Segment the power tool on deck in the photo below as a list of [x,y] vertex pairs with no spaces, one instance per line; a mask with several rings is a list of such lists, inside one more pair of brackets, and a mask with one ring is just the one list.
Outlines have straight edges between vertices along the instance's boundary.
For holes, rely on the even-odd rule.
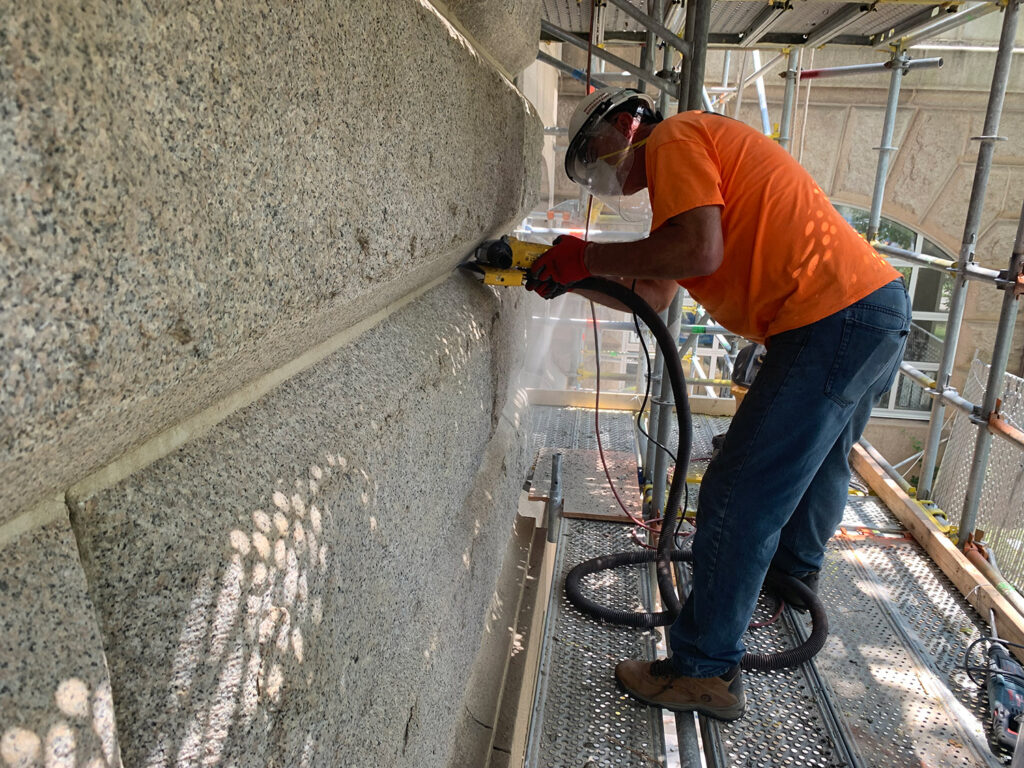
[[526,282],[528,270],[541,255],[552,247],[547,244],[529,243],[503,235],[501,239],[484,241],[460,267],[483,277],[484,284],[500,286],[521,286]]
[[1024,708],[1024,669],[1010,653],[1005,645],[997,638],[993,625],[991,641],[986,651],[987,665],[986,685],[990,716],[989,745],[995,755],[1012,755],[1017,742]]

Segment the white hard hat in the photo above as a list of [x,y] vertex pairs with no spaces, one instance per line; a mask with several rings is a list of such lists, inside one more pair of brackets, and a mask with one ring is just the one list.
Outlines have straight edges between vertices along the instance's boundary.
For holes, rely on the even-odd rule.
[[583,146],[593,134],[601,120],[612,114],[620,107],[635,100],[639,109],[653,116],[657,114],[653,100],[648,96],[633,89],[617,87],[608,87],[596,90],[582,99],[577,106],[570,120],[568,131],[569,145],[566,153],[565,170],[571,180],[580,182],[574,175],[575,171],[572,165],[578,159],[578,155]]
[[[661,119],[651,98],[635,90],[624,88],[602,88],[588,95],[579,103],[570,121],[569,141],[564,164],[566,175],[588,192],[601,199],[613,210],[628,220],[638,220],[650,217],[650,206],[646,190],[626,194],[624,190],[637,158],[636,150],[646,142],[646,138],[637,140],[640,127],[644,122],[656,122]],[[630,119],[622,121],[623,114]]]

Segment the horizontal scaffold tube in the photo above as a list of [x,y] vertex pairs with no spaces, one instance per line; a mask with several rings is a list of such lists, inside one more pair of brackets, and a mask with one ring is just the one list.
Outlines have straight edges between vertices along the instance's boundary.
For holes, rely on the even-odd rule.
[[[650,72],[642,69],[626,60],[612,54],[599,47],[591,47],[590,54],[626,71],[634,74],[639,78],[673,96],[676,94],[677,86],[673,83]],[[543,19],[541,23],[542,33],[553,38],[577,47],[583,50],[588,50],[588,43],[576,35],[560,28]]]
[[[875,242],[872,246],[880,253],[896,257],[906,261],[931,267],[952,273],[957,273],[957,262],[950,260]],[[1002,287],[1007,282],[1001,271],[981,267],[973,263],[967,263],[966,268],[966,278],[993,284]]]
[[637,21],[649,31],[654,33],[664,42],[676,49],[685,56],[691,55],[692,49],[692,44],[678,36],[675,32],[669,29],[656,19],[644,13],[634,6],[627,0],[608,0],[612,4]]
[[[896,66],[891,61],[883,62],[802,70],[799,74],[799,79],[804,80],[885,72]],[[905,64],[907,70],[933,68],[942,68],[944,59],[937,57],[933,58],[912,59]]]
[[964,412],[969,416],[976,416],[979,408],[973,403],[959,395],[956,389],[952,387],[948,387],[940,393],[937,389],[937,382],[926,374],[915,368],[910,363],[902,362],[900,368],[901,372],[920,386],[933,398],[938,398]]
[[900,487],[903,491],[909,495],[913,496],[913,489],[909,482],[884,458],[872,444],[862,437],[858,442],[871,457]]
[[954,387],[948,387],[942,392],[936,391],[937,383],[925,373],[915,368],[908,363],[902,362],[900,368],[901,372],[916,383],[932,398],[937,398],[965,413],[977,423],[986,425],[989,431],[1007,441],[1024,448],[1024,431],[1015,426],[1010,424],[995,413],[988,415],[986,423],[985,415],[981,413],[981,407],[962,397]]
[[[537,60],[541,62],[549,65],[581,82],[587,82],[587,72],[575,68],[567,64],[555,57],[542,51],[538,51]],[[590,76],[590,84],[598,88],[602,88],[607,87],[607,83],[597,78]]]

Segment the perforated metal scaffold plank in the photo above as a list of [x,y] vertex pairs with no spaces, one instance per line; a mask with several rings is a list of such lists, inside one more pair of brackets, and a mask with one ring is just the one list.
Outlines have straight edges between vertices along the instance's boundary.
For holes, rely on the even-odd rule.
[[[526,765],[532,768],[558,766],[648,768],[663,761],[663,735],[660,710],[636,705],[617,687],[613,668],[622,658],[654,658],[657,633],[599,623],[575,609],[565,598],[563,586],[566,573],[575,565],[596,555],[631,548],[626,527],[614,523],[564,519],[558,545],[564,556],[557,561],[557,598],[549,609],[548,658],[540,671],[544,693],[531,725],[533,735]],[[597,574],[584,581],[590,592],[605,605],[620,610],[643,610],[640,598],[648,575],[644,567],[630,567]]]
[[[812,663],[795,669],[745,673],[749,704],[746,715],[734,724],[702,723],[706,764],[711,768],[767,768],[774,766],[934,768],[1000,765],[984,743],[985,697],[962,669],[965,649],[983,632],[983,622],[921,548],[906,536],[899,522],[876,497],[851,495],[842,524],[848,534],[831,540],[819,590],[830,619],[830,635],[825,647]],[[616,687],[611,673],[618,658],[651,656],[654,636],[638,638],[639,645],[610,648],[577,641],[573,632],[633,632],[600,626],[578,614],[559,596],[559,612],[581,622],[570,629],[567,642],[553,642],[551,683],[565,666],[563,704],[570,718],[591,718],[590,707],[613,717],[587,733],[609,734],[621,751],[586,752],[597,748],[592,736],[575,742],[576,753],[554,752],[535,765],[658,765],[646,724],[644,713],[655,719],[658,711],[626,699]],[[567,561],[560,570],[595,555],[629,548],[626,526],[572,521],[571,525],[612,529],[607,540],[588,541],[589,531],[563,528]],[[809,620],[787,609],[779,622],[748,630],[744,640],[751,651],[775,651],[794,647],[809,631]],[[645,588],[643,569],[595,575],[595,591],[616,607],[638,608]],[[552,409],[550,414],[535,414],[551,433],[576,445],[593,439],[593,413]],[[605,445],[625,450],[633,428],[627,414],[601,415]],[[710,436],[725,431],[726,421],[694,416],[694,457],[710,452]],[[582,727],[565,720],[546,735],[552,743]],[[769,620],[776,606],[762,595],[754,622]],[[643,724],[632,742],[614,735]],[[570,702],[584,700],[582,711],[572,710]],[[585,665],[582,671],[571,670],[574,663]]]
[[[843,714],[870,764],[901,766],[981,766],[999,764],[987,748],[982,723],[986,710],[984,697],[961,668],[968,644],[980,636],[982,621],[916,541],[882,535],[856,539],[832,539],[820,592],[833,618],[834,634],[817,662],[832,682],[842,704]],[[866,523],[879,528],[899,528],[898,522],[875,496],[850,500],[844,524]]]
[[[663,732],[659,710],[636,706],[618,689],[613,673],[616,662],[629,658],[654,658],[657,633],[602,624],[580,613],[566,600],[563,587],[566,573],[579,563],[594,556],[632,548],[627,526],[613,523],[566,519],[561,522],[555,566],[554,590],[547,618],[537,700],[532,719],[526,765],[532,768],[558,766],[646,768],[663,764]],[[593,413],[575,409],[533,408],[533,448],[595,449]],[[647,592],[645,567],[622,568],[589,577],[584,584],[605,604],[621,610],[643,610],[641,596]],[[627,413],[601,414],[602,440],[606,450],[633,451],[632,421]]]

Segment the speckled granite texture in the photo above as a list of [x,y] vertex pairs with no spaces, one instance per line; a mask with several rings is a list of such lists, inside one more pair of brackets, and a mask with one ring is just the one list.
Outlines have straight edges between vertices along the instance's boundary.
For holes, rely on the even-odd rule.
[[0,524],[57,488],[65,487],[137,444],[453,267],[476,243],[514,222],[537,194],[542,127],[533,108],[430,5],[416,0],[247,3],[239,0],[184,5],[163,0],[126,5],[109,0],[7,2],[0,19],[0,358]]
[[26,533],[0,548],[0,764],[10,768],[34,768],[38,766],[120,766],[120,762],[109,679],[95,613],[86,592],[86,585],[69,523],[66,518]]
[[77,502],[74,521],[107,649],[122,751],[126,765],[148,766],[185,764],[323,766],[445,766],[467,681],[512,526],[526,459],[510,372],[518,369],[523,346],[521,292],[494,292],[458,274],[333,355],[177,451],[105,492]]
[[445,0],[446,12],[456,18],[460,26],[470,34],[476,42],[488,51],[509,74],[516,75],[536,59],[540,34],[541,0]]

